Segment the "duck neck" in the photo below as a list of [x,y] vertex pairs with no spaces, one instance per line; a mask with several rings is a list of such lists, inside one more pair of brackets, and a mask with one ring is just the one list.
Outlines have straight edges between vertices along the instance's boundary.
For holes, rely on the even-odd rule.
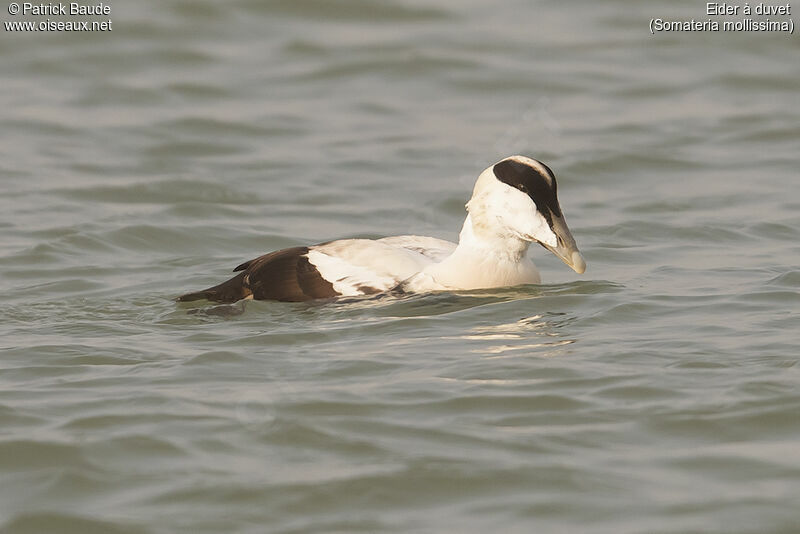
[[453,256],[478,256],[482,263],[488,261],[518,263],[524,259],[530,243],[498,228],[473,220],[472,214],[468,214],[465,220],[459,235],[459,242]]
[[533,263],[526,256],[529,243],[510,234],[505,234],[493,229],[487,225],[476,224],[473,217],[468,215],[461,230],[459,242],[454,252],[442,262],[428,267],[424,272],[438,289],[472,289],[497,287],[540,282],[540,276]]

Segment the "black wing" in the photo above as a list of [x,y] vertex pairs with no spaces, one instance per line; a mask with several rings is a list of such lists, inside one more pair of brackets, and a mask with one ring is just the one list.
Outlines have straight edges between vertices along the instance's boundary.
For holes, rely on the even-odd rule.
[[322,298],[330,298],[340,295],[333,287],[332,283],[321,276],[317,269],[307,259],[308,247],[295,247],[275,251],[244,263],[235,268],[234,272],[242,271],[229,280],[218,285],[201,291],[186,294],[178,297],[178,301],[184,302],[204,299],[217,302],[232,303],[242,299],[251,297],[258,300],[273,300],[299,302]]

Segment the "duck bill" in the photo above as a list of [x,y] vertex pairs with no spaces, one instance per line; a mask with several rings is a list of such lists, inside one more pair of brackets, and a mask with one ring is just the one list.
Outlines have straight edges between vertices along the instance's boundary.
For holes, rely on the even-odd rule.
[[539,243],[554,254],[577,273],[581,274],[585,272],[586,266],[585,260],[578,249],[573,237],[563,218],[559,217],[553,216],[551,229],[557,238],[557,246],[553,247],[543,243]]

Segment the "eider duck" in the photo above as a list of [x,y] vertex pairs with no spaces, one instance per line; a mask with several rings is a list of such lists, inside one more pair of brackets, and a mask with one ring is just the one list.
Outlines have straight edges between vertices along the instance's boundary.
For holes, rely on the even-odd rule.
[[553,253],[579,274],[585,271],[586,264],[567,225],[558,201],[555,175],[547,165],[535,159],[517,155],[503,159],[484,170],[477,179],[472,196],[466,205],[467,213],[457,244],[436,238],[408,235],[376,239],[345,239],[309,246],[301,246],[274,251],[241,264],[233,270],[239,273],[229,280],[210,288],[180,296],[177,300],[183,302],[205,299],[214,302],[231,303],[244,299],[295,301],[369,295],[394,290],[405,292],[427,292],[443,290],[465,290],[541,283],[540,275],[535,265],[526,255],[529,245],[535,241]]

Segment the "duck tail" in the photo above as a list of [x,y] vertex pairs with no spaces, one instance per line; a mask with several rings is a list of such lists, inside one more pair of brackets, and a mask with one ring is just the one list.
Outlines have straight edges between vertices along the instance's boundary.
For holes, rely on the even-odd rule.
[[229,303],[233,303],[251,296],[252,292],[244,285],[245,272],[241,272],[232,278],[218,285],[199,291],[188,293],[177,297],[176,301],[181,302],[187,302],[206,299],[214,302]]

